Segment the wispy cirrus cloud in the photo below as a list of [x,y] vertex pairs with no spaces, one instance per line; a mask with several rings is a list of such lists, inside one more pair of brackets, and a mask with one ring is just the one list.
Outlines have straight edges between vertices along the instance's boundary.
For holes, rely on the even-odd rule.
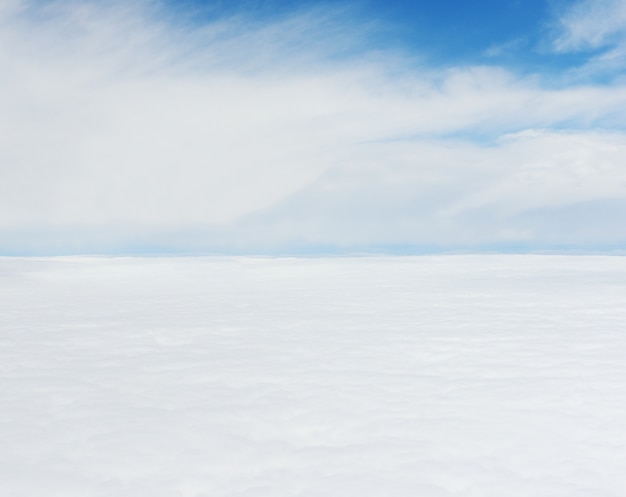
[[563,11],[558,22],[559,32],[554,42],[555,49],[559,51],[571,51],[596,49],[624,42],[626,33],[626,3],[622,0],[579,0]]
[[589,53],[588,61],[581,67],[575,69],[574,73],[582,74],[588,78],[600,77],[610,74],[619,78],[626,66],[626,2],[622,0],[580,0],[570,5],[559,14],[556,24],[556,35],[553,40],[553,48],[558,53]]
[[[521,76],[501,67],[457,67],[438,69],[418,63],[421,57],[379,50],[367,40],[375,24],[359,25],[343,10],[310,9],[264,21],[243,16],[220,17],[193,27],[158,3],[32,2],[21,0],[0,11],[0,63],[4,75],[0,83],[0,231],[5,249],[97,250],[102,246],[123,248],[136,243],[188,251],[242,246],[249,251],[295,245],[376,246],[399,244],[484,244],[520,240],[540,246],[556,242],[589,243],[584,229],[575,237],[556,220],[550,228],[524,217],[545,209],[575,209],[583,202],[611,202],[625,195],[621,159],[626,147],[626,86],[545,86],[540,75]],[[623,232],[607,226],[603,240],[622,240]]]

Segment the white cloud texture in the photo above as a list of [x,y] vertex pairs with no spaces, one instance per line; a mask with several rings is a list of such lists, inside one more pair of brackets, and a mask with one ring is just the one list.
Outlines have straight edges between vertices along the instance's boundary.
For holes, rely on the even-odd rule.
[[626,353],[626,257],[484,255],[478,256],[295,258],[219,257],[144,258],[116,257],[0,258],[1,367],[2,429],[0,495],[14,497],[205,497],[333,496],[456,497],[617,497],[626,489],[626,408],[624,364]]
[[587,63],[574,71],[587,77],[609,74],[621,76],[626,66],[626,0],[581,0],[575,2],[562,12],[557,24],[557,35],[553,41],[553,47],[557,53],[587,52],[589,56]]
[[[298,244],[341,246],[379,246],[389,244],[480,244],[521,240],[536,244],[590,242],[588,231],[563,228],[568,208],[590,202],[599,205],[624,199],[626,136],[620,131],[626,123],[626,86],[582,86],[547,89],[537,77],[521,77],[497,67],[464,67],[436,70],[390,52],[383,54],[367,47],[367,28],[348,21],[344,12],[306,11],[263,24],[243,17],[222,18],[193,29],[153,2],[110,3],[56,2],[41,4],[17,1],[3,5],[0,23],[0,232],[4,250],[31,249],[80,250],[118,244],[142,243],[187,249],[242,246],[249,250]],[[540,209],[565,209],[553,226],[518,220]],[[610,225],[600,234],[603,243],[626,239],[626,235]],[[170,236],[188,229],[181,247]]]
[[561,33],[555,41],[555,49],[562,51],[569,51],[585,49],[595,49],[623,40],[626,32],[626,2],[622,0],[583,0],[576,2],[564,12],[560,20]]

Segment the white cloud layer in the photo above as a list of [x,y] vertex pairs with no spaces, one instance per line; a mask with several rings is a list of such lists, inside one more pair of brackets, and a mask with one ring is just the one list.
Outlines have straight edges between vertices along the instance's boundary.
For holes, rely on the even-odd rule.
[[[178,247],[167,235],[190,227],[183,249],[225,248],[239,244],[250,250],[294,244],[355,246],[397,244],[477,244],[518,241],[531,244],[617,242],[626,239],[626,233],[610,224],[598,234],[596,218],[612,214],[603,210],[626,197],[626,174],[622,165],[626,150],[626,86],[546,88],[538,77],[520,77],[497,67],[468,67],[433,70],[398,55],[367,50],[367,28],[352,25],[342,13],[304,12],[265,24],[242,18],[219,19],[193,30],[151,1],[109,4],[54,2],[40,6],[25,0],[4,3],[0,13],[0,230],[3,251],[27,248],[45,251],[54,238],[54,250],[78,250],[99,246],[103,236],[120,247],[137,242]],[[582,205],[594,205],[592,220],[572,231],[562,221]],[[581,28],[561,48],[597,43],[604,35],[590,35]],[[544,209],[560,210],[553,223],[537,213]]]
[[466,256],[339,258],[134,258],[128,257],[0,258],[1,372],[2,426],[0,495],[9,497],[272,497],[276,496],[441,497],[619,497],[626,487],[626,376],[623,369],[626,352],[626,257],[484,255]]

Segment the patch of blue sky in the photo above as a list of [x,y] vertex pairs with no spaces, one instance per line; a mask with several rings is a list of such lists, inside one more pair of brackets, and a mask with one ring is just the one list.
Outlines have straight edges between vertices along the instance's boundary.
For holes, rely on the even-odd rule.
[[485,147],[497,146],[502,135],[519,130],[519,128],[513,127],[495,129],[479,128],[475,126],[468,129],[438,132],[426,132],[410,134],[401,134],[390,137],[369,140],[360,142],[361,145],[374,144],[383,144],[406,143],[434,140],[444,142],[466,142],[471,143]]
[[[528,130],[528,127],[502,124],[498,126],[493,124],[482,126],[474,126],[460,130],[396,135],[396,136],[360,142],[365,145],[370,144],[417,143],[423,141],[436,141],[443,144],[447,142],[453,145],[461,143],[470,143],[485,148],[496,148],[500,146],[503,138],[505,139],[510,135]],[[582,122],[573,118],[552,124],[549,128],[532,129],[536,131],[550,131],[558,133],[589,131],[597,133],[612,133],[621,132],[626,133],[626,123],[608,123],[604,126],[595,122]]]
[[178,16],[197,26],[223,18],[238,17],[249,21],[263,23],[312,10],[342,12],[346,29],[356,30],[367,26],[368,35],[361,49],[371,51],[394,49],[430,67],[442,67],[470,65],[493,65],[504,66],[516,72],[546,74],[554,85],[563,71],[579,66],[601,50],[555,54],[548,40],[552,39],[555,31],[553,3],[546,0],[510,1],[483,0],[479,2],[422,0],[418,1],[396,0],[364,0],[360,2],[342,1],[333,2],[309,0],[242,0],[220,1],[194,0],[166,0],[166,5]]

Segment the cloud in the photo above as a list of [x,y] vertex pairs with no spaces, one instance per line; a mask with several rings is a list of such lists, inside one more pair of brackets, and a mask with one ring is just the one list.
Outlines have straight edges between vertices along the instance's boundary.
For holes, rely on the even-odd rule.
[[626,2],[622,0],[580,0],[565,10],[559,20],[560,33],[554,42],[555,49],[562,52],[571,51],[596,49],[624,41],[624,34],[626,34]]
[[[489,146],[444,140],[397,144],[377,144],[364,151],[357,166],[347,164],[328,172],[313,184],[284,203],[244,221],[244,228],[251,232],[248,242],[261,239],[266,243],[279,238],[284,244],[296,239],[300,245],[327,246],[337,243],[347,247],[377,246],[383,239],[388,245],[470,247],[492,244],[521,244],[533,246],[548,242],[577,244],[608,243],[616,243],[626,235],[626,229],[606,220],[614,217],[616,206],[623,210],[626,205],[626,172],[622,165],[626,151],[626,133],[557,132],[545,130],[529,131],[505,136]],[[600,225],[605,225],[604,233],[597,233]],[[581,219],[581,209],[587,213]]]
[[622,0],[580,0],[563,11],[557,20],[556,36],[553,40],[553,49],[558,53],[588,53],[588,61],[581,67],[575,68],[573,73],[588,79],[609,74],[620,77],[626,64],[626,2]]
[[6,208],[0,222],[98,223],[124,218],[140,223],[175,223],[182,219],[211,222],[227,221],[309,181],[323,166],[306,160],[317,143],[316,130],[308,130],[310,120],[332,113],[342,90],[330,88],[328,75],[285,74],[288,65],[279,55],[291,56],[292,47],[281,50],[302,20],[296,18],[269,28],[250,26],[235,20],[222,21],[191,33],[191,40],[150,18],[146,5],[103,7],[98,5],[60,3],[38,13],[36,22],[27,16],[17,19],[16,28],[5,30],[2,59],[5,71],[2,130],[5,142],[3,197]]
[[[376,25],[358,25],[346,12],[311,9],[263,22],[246,16],[222,17],[195,27],[157,3],[31,2],[24,0],[6,4],[0,15],[0,141],[0,237],[4,250],[105,250],[138,245],[187,250],[245,246],[247,250],[309,243],[333,246],[382,245],[396,243],[479,243],[521,238],[541,244],[548,238],[517,219],[532,211],[614,199],[624,194],[620,161],[626,141],[620,130],[626,123],[626,87],[579,86],[547,89],[539,76],[520,77],[500,67],[429,68],[419,64],[419,54],[412,58],[371,46],[367,38]],[[608,240],[624,235],[609,227]]]

